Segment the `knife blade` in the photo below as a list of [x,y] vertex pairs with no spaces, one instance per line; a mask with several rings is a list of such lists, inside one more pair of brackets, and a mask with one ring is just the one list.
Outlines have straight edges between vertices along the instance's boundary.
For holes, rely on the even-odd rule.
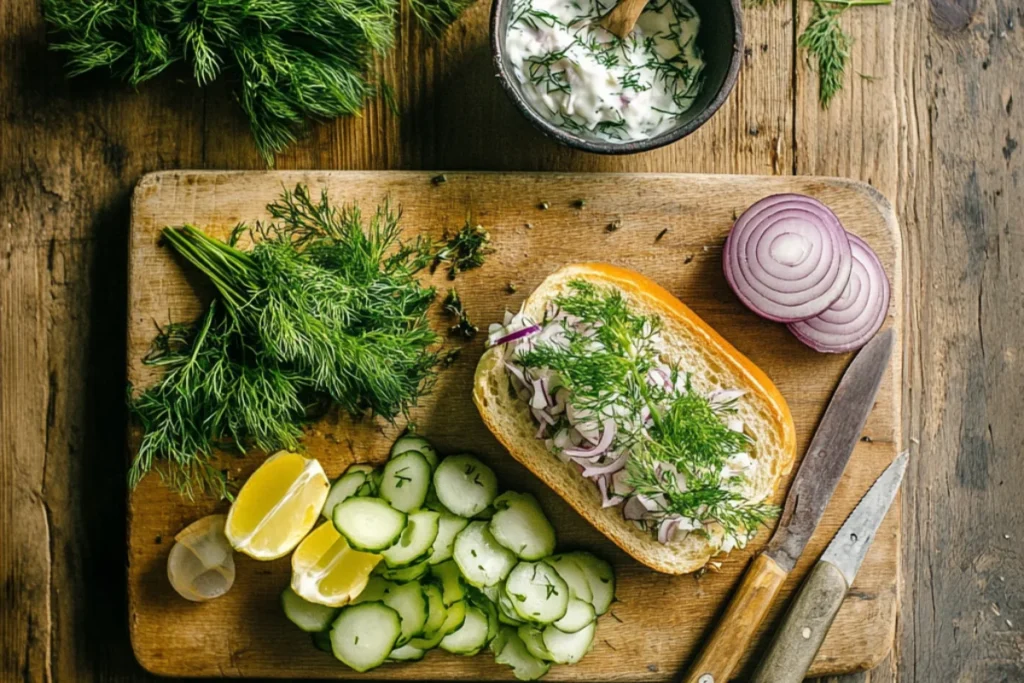
[[894,332],[890,329],[878,335],[859,352],[844,374],[822,418],[790,489],[775,532],[765,549],[753,559],[725,611],[697,659],[683,679],[683,683],[725,683],[748,647],[784,580],[794,566],[818,524],[859,438],[873,405],[890,359],[894,342]]
[[847,594],[879,527],[890,508],[904,476],[908,460],[908,452],[904,451],[887,468],[874,483],[847,519],[805,580],[785,616],[753,678],[751,683],[802,683],[807,672]]

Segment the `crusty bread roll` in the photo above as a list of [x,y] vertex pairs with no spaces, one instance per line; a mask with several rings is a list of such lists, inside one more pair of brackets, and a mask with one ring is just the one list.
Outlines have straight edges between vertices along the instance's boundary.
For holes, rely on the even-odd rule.
[[[753,439],[751,455],[756,464],[749,473],[751,501],[770,498],[782,477],[792,469],[795,452],[795,429],[787,403],[767,376],[676,298],[648,278],[631,271],[606,264],[590,263],[565,266],[544,280],[525,302],[525,313],[535,320],[542,320],[548,302],[565,291],[571,279],[584,279],[599,287],[619,289],[634,313],[658,315],[662,321],[663,355],[691,373],[694,389],[706,394],[717,389],[739,389],[748,392],[738,403],[738,416]],[[542,440],[535,438],[536,426],[526,402],[519,399],[510,388],[509,377],[504,366],[506,346],[490,348],[480,359],[475,375],[473,398],[486,425],[515,459],[527,467],[604,534],[640,562],[661,573],[682,574],[698,570],[721,550],[722,530],[713,529],[709,540],[692,533],[682,540],[664,544],[624,519],[620,507],[603,508],[597,487],[549,451]]]

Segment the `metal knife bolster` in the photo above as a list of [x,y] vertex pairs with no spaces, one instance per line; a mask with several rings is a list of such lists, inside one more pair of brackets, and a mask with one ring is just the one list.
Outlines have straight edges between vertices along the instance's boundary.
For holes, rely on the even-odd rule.
[[843,376],[821,420],[788,494],[778,526],[764,552],[787,572],[792,570],[814,532],[839,481],[867,420],[891,356],[894,338],[893,330],[887,330],[877,336],[859,352]]

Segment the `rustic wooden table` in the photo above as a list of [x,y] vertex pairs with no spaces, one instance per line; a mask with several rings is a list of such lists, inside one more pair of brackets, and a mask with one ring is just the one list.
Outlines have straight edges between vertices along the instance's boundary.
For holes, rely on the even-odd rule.
[[[492,76],[485,29],[488,2],[482,0],[437,44],[406,32],[385,68],[397,88],[400,116],[373,102],[361,118],[322,125],[278,161],[279,168],[610,170],[835,175],[867,180],[893,201],[903,226],[906,286],[905,425],[913,455],[904,494],[903,604],[896,649],[882,668],[843,681],[939,681],[1024,681],[1024,555],[1020,550],[1024,511],[1024,433],[1015,432],[1024,409],[1024,365],[1018,357],[1024,323],[1022,155],[1024,80],[1024,7],[1016,0],[895,0],[894,6],[851,11],[844,21],[856,38],[847,86],[827,112],[817,106],[815,75],[795,51],[795,35],[813,10],[808,0],[795,0],[746,11],[747,45],[740,83],[724,109],[696,135],[659,152],[616,159],[571,153],[538,136],[512,108]],[[227,93],[213,88],[203,93],[167,78],[134,92],[98,79],[63,80],[60,58],[47,52],[38,2],[6,0],[0,4],[0,552],[0,679],[75,681],[143,680],[126,638],[125,573],[124,398],[127,222],[130,191],[143,172],[175,168],[261,168],[243,123]]]

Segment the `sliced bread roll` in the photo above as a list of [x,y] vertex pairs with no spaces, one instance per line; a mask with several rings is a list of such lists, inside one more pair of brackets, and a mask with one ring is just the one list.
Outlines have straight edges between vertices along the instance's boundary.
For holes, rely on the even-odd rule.
[[[755,463],[747,474],[750,483],[747,489],[751,502],[771,498],[782,477],[792,469],[795,452],[795,430],[790,411],[783,397],[765,374],[676,298],[648,278],[628,270],[605,264],[591,263],[566,266],[547,278],[525,301],[525,313],[534,320],[542,321],[548,302],[566,291],[571,280],[584,279],[601,288],[617,288],[635,313],[658,316],[662,322],[662,355],[669,362],[691,373],[693,389],[705,395],[718,389],[738,389],[747,392],[738,402],[738,415],[753,440],[751,455]],[[528,406],[512,389],[505,365],[506,346],[490,348],[481,359],[475,373],[474,400],[486,425],[511,454],[572,505],[582,516],[638,561],[661,573],[680,574],[696,571],[722,550],[722,529],[711,529],[710,540],[691,533],[683,539],[664,544],[623,518],[620,507],[601,508],[601,497],[595,485],[549,451],[542,440],[535,438],[536,426]]]

